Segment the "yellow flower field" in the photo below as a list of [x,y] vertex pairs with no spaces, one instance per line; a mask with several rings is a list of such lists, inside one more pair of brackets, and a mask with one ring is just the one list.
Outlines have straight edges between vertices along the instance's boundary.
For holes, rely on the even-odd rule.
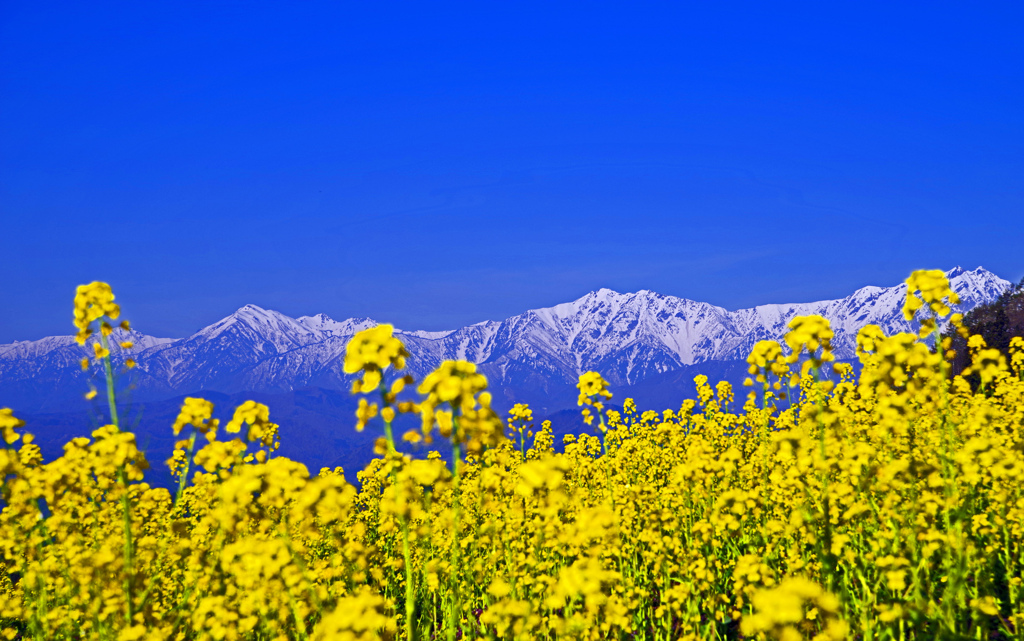
[[[353,391],[363,396],[353,427],[382,430],[376,458],[364,471],[322,469],[313,476],[302,464],[274,454],[286,431],[272,422],[270,408],[249,401],[221,428],[208,401],[188,398],[171,430],[181,438],[170,461],[146,461],[132,434],[119,429],[108,340],[120,311],[108,284],[81,286],[75,298],[75,325],[89,355],[82,367],[101,367],[106,377],[111,424],[66,444],[63,457],[46,463],[14,410],[0,409],[3,509],[0,513],[0,627],[10,639],[404,639],[453,641],[457,639],[1024,639],[1024,338],[1013,339],[1010,361],[975,335],[968,340],[979,389],[947,374],[945,347],[933,348],[944,320],[965,331],[948,307],[957,300],[940,271],[912,273],[904,314],[921,322],[921,333],[886,336],[873,325],[858,334],[859,377],[844,364],[833,369],[828,321],[820,317],[794,318],[784,346],[764,340],[752,350],[747,391],[697,378],[699,398],[674,408],[643,409],[624,398],[620,411],[606,408],[614,393],[598,372],[581,375],[579,405],[593,433],[567,437],[557,447],[549,423],[534,427],[531,409],[519,404],[504,418],[492,409],[486,380],[472,363],[449,361],[419,382],[401,374],[408,353],[386,324],[358,333],[349,344],[344,371],[359,376]],[[169,465],[181,483],[171,492],[144,483],[147,465]],[[393,435],[392,422],[402,413],[419,415],[420,429]],[[403,438],[424,453],[413,459],[394,447]]]

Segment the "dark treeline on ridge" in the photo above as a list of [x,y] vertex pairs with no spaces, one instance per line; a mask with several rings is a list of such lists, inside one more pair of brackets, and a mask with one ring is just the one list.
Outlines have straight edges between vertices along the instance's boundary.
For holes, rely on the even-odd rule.
[[[984,340],[987,347],[997,349],[1008,358],[1010,341],[1015,337],[1024,337],[1024,278],[1018,283],[1010,287],[994,301],[977,306],[965,315],[964,324],[972,335],[980,335]],[[950,376],[960,375],[970,365],[971,361],[967,340],[950,327],[945,335],[953,340],[951,346],[956,355],[951,359]],[[976,373],[966,376],[975,389],[979,380]]]

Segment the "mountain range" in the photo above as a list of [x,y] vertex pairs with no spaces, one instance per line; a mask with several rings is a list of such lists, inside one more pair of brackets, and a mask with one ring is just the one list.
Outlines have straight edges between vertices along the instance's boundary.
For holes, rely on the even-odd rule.
[[[502,321],[487,321],[448,331],[395,331],[409,351],[408,370],[419,379],[447,358],[476,362],[488,378],[499,411],[516,402],[530,402],[539,417],[575,407],[575,384],[581,372],[594,370],[606,377],[619,400],[629,394],[659,409],[678,405],[697,372],[737,382],[744,376],[743,360],[758,339],[781,340],[792,317],[816,313],[828,318],[835,333],[833,346],[837,359],[854,358],[856,332],[866,324],[878,324],[888,333],[914,330],[902,313],[906,284],[887,287],[866,286],[841,299],[796,304],[771,304],[731,311],[715,305],[643,290],[629,294],[601,288],[571,302],[525,312]],[[342,371],[346,343],[357,331],[378,324],[370,318],[333,319],[323,314],[296,318],[250,304],[183,339],[158,338],[135,332],[116,331],[113,342],[132,341],[132,350],[113,349],[113,360],[120,367],[129,356],[139,364],[119,378],[122,399],[155,407],[185,395],[216,394],[231,398],[254,394],[322,399],[322,393],[332,396],[323,415],[351,424],[350,377]],[[47,414],[45,422],[59,432],[60,414],[83,410],[82,393],[102,383],[96,368],[83,373],[79,362],[88,352],[69,335],[0,345],[0,407],[13,407],[17,414]],[[1000,295],[1011,283],[980,267],[969,271],[958,267],[945,273],[961,301],[957,311],[965,312]]]
[[[867,323],[879,324],[888,334],[913,329],[902,313],[906,284],[890,287],[864,287],[841,299],[798,304],[772,304],[732,311],[710,304],[651,292],[621,293],[601,288],[571,302],[526,312],[501,321],[487,321],[449,331],[395,331],[410,351],[409,369],[418,379],[447,359],[463,359],[479,364],[500,397],[513,402],[520,387],[553,388],[575,383],[580,372],[599,371],[613,386],[634,385],[650,377],[704,362],[744,360],[755,342],[764,339],[782,340],[788,322],[796,315],[819,314],[829,319],[835,334],[832,347],[838,359],[854,358],[856,332]],[[199,391],[280,393],[309,387],[348,390],[351,378],[342,372],[346,343],[358,331],[378,324],[367,317],[337,321],[323,314],[296,318],[248,304],[187,338],[157,338],[133,331],[128,335],[118,330],[114,343],[129,339],[135,344],[130,353],[114,348],[116,364],[131,356],[139,364],[130,374],[135,399],[150,400]],[[0,403],[33,411],[59,410],[70,395],[77,398],[88,385],[78,363],[88,352],[69,335],[0,345]],[[996,298],[1011,284],[980,267],[970,272],[958,267],[946,273],[960,298],[960,312]]]

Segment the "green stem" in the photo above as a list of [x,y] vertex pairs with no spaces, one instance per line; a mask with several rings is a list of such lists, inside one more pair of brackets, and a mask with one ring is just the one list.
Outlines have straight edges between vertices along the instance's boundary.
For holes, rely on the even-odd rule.
[[[414,618],[416,606],[415,599],[415,587],[412,564],[410,541],[410,532],[408,518],[402,514],[401,521],[403,540],[403,553],[405,576],[405,628],[407,641],[415,641],[417,636]],[[395,444],[392,427],[392,422],[384,419],[384,429],[389,455],[395,454],[397,450]],[[381,391],[382,407],[386,409],[390,406],[387,394],[382,384]],[[391,468],[390,479],[397,493],[399,489],[393,468]]]
[[404,515],[402,521],[403,549],[405,572],[405,621],[406,637],[407,641],[417,641],[416,628],[414,619],[415,615],[415,589],[413,573],[410,543],[410,530],[408,520]]
[[107,355],[103,359],[106,378],[107,396],[111,418],[111,422],[115,427],[119,427],[119,423],[115,399],[114,382],[113,372],[109,350],[109,343],[101,328],[100,335],[101,346],[107,351]]
[[815,416],[818,428],[819,438],[819,456],[824,468],[819,473],[819,482],[821,487],[822,497],[823,530],[822,559],[827,576],[825,582],[827,590],[834,591],[838,579],[837,574],[837,560],[832,551],[832,536],[831,511],[829,492],[829,471],[827,467],[826,446],[826,429],[823,419],[823,413],[825,409],[825,398],[819,386],[821,374],[822,363],[812,355],[814,366],[812,370],[814,402],[817,407]]
[[761,517],[762,525],[764,525],[768,517],[769,507],[769,497],[768,493],[769,485],[769,478],[768,445],[770,421],[770,416],[767,409],[767,394],[769,389],[769,385],[767,381],[767,372],[765,372],[765,381],[763,385],[762,409],[765,413],[760,436],[762,475],[762,497],[763,507]]
[[607,444],[607,428],[602,411],[597,411],[599,422],[599,427],[602,450],[602,466],[605,470],[607,499],[610,505],[614,510],[614,497],[612,491],[611,477],[609,466],[610,465]]
[[[391,421],[385,420],[383,419],[385,436],[388,446],[389,453],[394,453],[396,450]],[[390,404],[382,381],[380,389],[382,402],[382,410],[388,408]]]
[[124,536],[123,556],[125,568],[125,577],[123,582],[127,607],[126,621],[128,628],[132,625],[134,613],[132,593],[132,583],[134,560],[133,540],[132,538],[130,508],[128,496],[129,485],[125,469],[123,465],[119,471],[119,477],[122,487],[122,498],[121,496],[123,518]]
[[952,440],[949,428],[950,424],[948,418],[948,396],[947,365],[942,344],[942,338],[937,320],[933,334],[937,352],[940,356],[940,374],[939,378],[941,409],[940,418],[942,422],[944,446],[943,459],[944,471],[947,481],[950,477],[950,449]]
[[[131,627],[134,615],[134,608],[132,594],[134,555],[129,498],[128,497],[129,487],[126,468],[122,465],[119,471],[119,480],[122,487],[122,494],[121,498],[124,533],[123,558],[124,566],[124,578],[123,582],[127,607],[126,616],[126,625]],[[119,423],[114,386],[114,378],[109,349],[109,342],[101,327],[100,336],[101,345],[107,353],[103,360],[106,378],[107,396],[112,425],[119,428]]]
[[[940,374],[939,378],[940,394],[940,417],[943,439],[943,450],[942,457],[944,484],[943,493],[945,500],[943,511],[943,522],[946,536],[953,533],[955,527],[956,535],[960,533],[959,519],[952,514],[951,500],[953,492],[952,486],[955,480],[951,457],[952,445],[952,437],[948,418],[947,371],[938,316],[934,315],[933,338],[935,342],[934,348],[940,357]],[[946,581],[942,602],[948,631],[955,634],[957,626],[955,609],[961,598],[960,591],[963,583],[960,564],[951,545],[943,546]]]
[[177,491],[174,502],[174,506],[178,506],[180,500],[183,494],[194,453],[196,437],[194,429],[190,438],[188,450],[184,467],[180,474]]
[[[450,553],[452,588],[451,610],[447,630],[447,641],[455,641],[456,635],[456,628],[461,618],[461,606],[459,594],[459,554],[460,510],[461,501],[460,490],[460,474],[461,446],[456,440],[452,442],[453,459],[453,539]],[[458,435],[458,416],[452,418],[456,423],[453,427],[453,437]]]

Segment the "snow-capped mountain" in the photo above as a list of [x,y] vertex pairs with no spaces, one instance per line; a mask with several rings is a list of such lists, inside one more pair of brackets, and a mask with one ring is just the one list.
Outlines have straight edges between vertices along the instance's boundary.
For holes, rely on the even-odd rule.
[[[538,395],[565,391],[583,371],[598,370],[614,385],[630,385],[650,376],[709,361],[743,360],[758,339],[782,340],[788,321],[797,315],[820,314],[829,319],[836,334],[833,344],[837,358],[853,358],[856,333],[862,326],[874,322],[890,333],[914,329],[902,316],[906,284],[890,287],[864,287],[842,299],[808,303],[767,305],[732,311],[706,303],[651,292],[619,293],[603,288],[568,303],[528,311],[500,322],[487,321],[447,332],[397,331],[412,355],[408,361],[411,372],[420,378],[445,359],[463,359],[478,363],[491,382],[499,401],[512,402],[527,388]],[[116,341],[131,340],[135,345],[130,355],[139,365],[126,376],[137,399],[155,399],[204,390],[232,393],[245,391],[282,392],[309,387],[348,390],[350,378],[342,372],[346,343],[358,331],[377,324],[369,318],[334,320],[323,314],[294,318],[248,304],[227,317],[184,339],[153,338],[133,331],[130,337],[115,336]],[[69,336],[0,345],[0,405],[34,410],[59,408],[87,388],[79,363],[88,352]],[[946,273],[961,300],[959,312],[996,299],[1011,284],[980,267],[970,272],[958,267]],[[114,361],[121,364],[129,355],[114,349]]]
[[[574,381],[581,371],[596,370],[614,384],[633,384],[651,374],[665,372],[696,363],[745,359],[755,342],[765,339],[782,340],[790,320],[797,315],[819,314],[829,319],[835,334],[833,346],[837,358],[854,358],[857,331],[866,324],[878,324],[888,333],[914,330],[914,326],[903,318],[902,307],[906,294],[905,283],[892,287],[865,287],[842,299],[798,304],[773,304],[732,311],[705,303],[658,294],[650,291],[622,294],[603,288],[572,302],[527,312],[501,322],[474,361],[481,363],[490,380],[510,384],[536,373]],[[1011,284],[981,268],[969,272],[958,267],[946,273],[961,300],[958,311],[965,312],[980,304],[994,300]]]

